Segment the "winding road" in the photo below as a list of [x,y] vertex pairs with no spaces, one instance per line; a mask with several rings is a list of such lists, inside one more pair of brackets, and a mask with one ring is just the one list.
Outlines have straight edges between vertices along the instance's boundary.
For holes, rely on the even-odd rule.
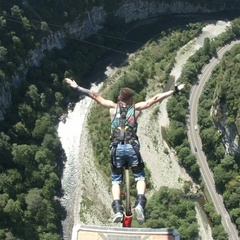
[[192,150],[196,155],[197,160],[200,167],[201,174],[214,205],[217,213],[221,215],[222,223],[225,229],[229,236],[229,240],[239,240],[238,231],[235,226],[232,222],[228,213],[224,205],[222,196],[217,193],[214,180],[213,175],[210,169],[209,169],[206,157],[202,149],[202,144],[201,139],[199,135],[198,126],[197,112],[199,99],[204,86],[210,77],[213,70],[222,58],[225,52],[231,49],[235,44],[239,44],[240,40],[236,40],[238,41],[233,41],[229,44],[226,45],[217,52],[217,58],[212,58],[210,62],[202,68],[202,74],[198,76],[199,84],[192,87],[190,97],[190,113],[187,120],[188,126],[188,136],[190,144]]

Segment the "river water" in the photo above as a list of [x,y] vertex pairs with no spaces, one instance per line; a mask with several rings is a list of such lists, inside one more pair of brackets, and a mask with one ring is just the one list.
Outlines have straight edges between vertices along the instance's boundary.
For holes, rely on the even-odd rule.
[[[59,123],[58,132],[67,159],[64,168],[62,179],[62,187],[64,191],[64,195],[61,200],[61,204],[65,209],[67,213],[66,218],[62,221],[63,233],[63,239],[67,240],[71,239],[71,235],[74,222],[74,214],[79,214],[74,212],[75,210],[75,205],[78,197],[76,194],[76,189],[81,181],[81,159],[79,159],[79,150],[82,127],[86,117],[87,112],[91,102],[91,98],[82,98],[76,105],[73,111],[69,111],[66,121]],[[93,84],[94,91],[98,91],[99,85],[97,85],[107,78],[106,69],[118,67],[127,59],[128,54],[135,52],[138,49],[151,38],[155,35],[163,31],[172,27],[176,27],[191,22],[203,21],[204,20],[225,19],[225,15],[221,16],[209,15],[166,15],[156,19],[152,19],[135,28],[127,34],[126,39],[130,40],[133,42],[123,41],[117,49],[119,53],[115,52],[111,52],[104,57],[91,71],[86,77],[85,81],[87,81],[90,85]]]
[[[61,204],[65,209],[67,213],[66,219],[62,222],[63,232],[63,238],[67,240],[71,239],[71,234],[74,222],[74,216],[80,214],[75,212],[76,208],[75,206],[79,199],[77,188],[81,187],[80,184],[82,182],[81,177],[81,159],[79,159],[79,151],[81,142],[80,142],[83,124],[89,108],[91,102],[90,98],[85,97],[78,102],[75,106],[73,110],[68,112],[67,118],[63,121],[59,123],[58,130],[58,134],[60,138],[67,160],[65,164],[62,178],[61,182],[64,193],[63,197],[61,199]],[[97,92],[101,84],[97,85],[92,85],[91,89],[96,92]]]
[[64,195],[61,199],[61,204],[65,209],[67,213],[66,219],[62,222],[63,232],[63,238],[67,240],[71,239],[70,236],[74,221],[74,205],[76,200],[76,189],[78,186],[78,181],[81,181],[80,167],[81,161],[78,156],[79,156],[79,150],[80,140],[82,129],[83,123],[85,119],[86,113],[90,103],[91,99],[85,98],[77,103],[73,111],[69,112],[66,121],[59,123],[58,130],[58,134],[61,140],[62,146],[65,151],[67,161],[66,162],[64,168],[62,179],[62,187],[64,191]]

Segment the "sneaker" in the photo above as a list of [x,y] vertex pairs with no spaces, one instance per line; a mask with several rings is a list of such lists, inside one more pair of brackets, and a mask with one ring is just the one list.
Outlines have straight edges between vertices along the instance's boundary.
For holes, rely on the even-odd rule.
[[143,223],[145,220],[144,211],[141,205],[139,204],[137,204],[134,208],[136,214],[137,220],[139,224],[143,224]]
[[113,220],[114,223],[121,223],[123,219],[123,213],[122,212],[119,212],[115,213]]

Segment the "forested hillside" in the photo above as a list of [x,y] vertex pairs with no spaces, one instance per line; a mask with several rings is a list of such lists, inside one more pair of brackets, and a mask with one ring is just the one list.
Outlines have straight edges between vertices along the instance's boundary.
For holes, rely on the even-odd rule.
[[[59,203],[59,199],[62,195],[61,182],[62,171],[65,160],[65,155],[57,134],[57,126],[60,119],[64,119],[69,103],[78,101],[78,95],[70,90],[62,81],[65,76],[75,77],[79,83],[85,86],[90,85],[82,80],[94,64],[106,53],[108,49],[116,46],[124,36],[124,32],[131,26],[123,26],[124,21],[109,14],[101,33],[88,39],[84,42],[67,35],[64,40],[65,48],[44,52],[45,58],[30,68],[26,63],[29,51],[38,48],[43,37],[56,33],[59,29],[64,29],[64,24],[71,23],[76,20],[82,21],[87,11],[91,10],[93,6],[103,6],[107,12],[114,12],[123,1],[39,1],[35,0],[21,1],[0,1],[0,85],[1,109],[5,108],[6,101],[11,99],[11,105],[5,110],[4,117],[0,124],[0,239],[62,239],[62,233],[61,220],[64,219],[66,213]],[[153,46],[153,50],[146,54],[146,59],[132,67],[133,85],[138,81],[139,99],[145,97],[143,89],[146,79],[161,75],[160,84],[166,83],[170,68],[169,64],[173,64],[174,55],[179,47],[195,36],[200,29],[200,25],[190,24],[175,32],[166,32],[159,36],[167,46],[166,52],[160,52],[161,56],[155,53],[154,49],[163,46],[156,42]],[[210,52],[206,45],[205,53],[200,53],[196,61],[189,65],[184,79],[193,79],[200,70],[205,61],[215,52],[216,48],[239,35],[239,26],[237,20],[233,29],[212,47]],[[210,10],[215,10],[227,8],[239,8],[238,1],[188,1],[194,4],[201,5]],[[239,116],[238,101],[233,103],[231,98],[221,95],[220,100],[229,105],[229,115],[228,122],[232,123],[235,117]],[[169,131],[172,138],[168,139],[175,148],[182,141],[175,141],[180,137],[174,135],[173,129],[184,127],[184,116],[179,116],[180,123],[174,121]],[[239,167],[236,158],[233,155],[226,165],[235,167],[234,179],[228,179],[223,183],[237,187],[237,178],[236,173]],[[193,158],[186,163],[181,159],[185,167],[195,171],[193,175],[198,181],[199,173]],[[239,228],[238,208],[234,205],[233,217]],[[156,69],[150,66],[145,69],[149,56],[156,62]],[[175,205],[180,203],[172,200],[172,210],[176,210]],[[11,95],[5,93],[6,86],[11,88]],[[186,107],[187,97],[183,96],[183,108]],[[116,38],[103,38],[105,33]],[[165,189],[156,196],[163,197]],[[188,221],[192,221],[192,212],[190,212]],[[149,213],[148,217],[151,225],[152,215]],[[228,88],[225,82],[220,89]],[[117,94],[113,92],[109,95],[113,97]],[[188,205],[183,202],[183,209]],[[239,62],[236,56],[233,61]],[[171,198],[171,194],[165,195],[166,197]],[[203,62],[198,60],[204,56]],[[172,42],[166,42],[171,38]],[[167,53],[167,59],[163,58]],[[190,236],[186,234],[186,240]],[[173,223],[167,221],[168,225]],[[239,80],[235,78],[233,82]],[[232,203],[228,203],[229,208]],[[193,83],[189,82],[189,86]]]

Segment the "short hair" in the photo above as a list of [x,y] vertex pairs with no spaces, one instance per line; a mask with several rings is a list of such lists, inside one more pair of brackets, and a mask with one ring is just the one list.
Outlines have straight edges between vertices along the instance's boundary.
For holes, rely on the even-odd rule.
[[134,93],[135,93],[132,89],[128,88],[122,88],[119,93],[119,96],[120,100],[125,101],[129,100],[132,96],[133,98]]

